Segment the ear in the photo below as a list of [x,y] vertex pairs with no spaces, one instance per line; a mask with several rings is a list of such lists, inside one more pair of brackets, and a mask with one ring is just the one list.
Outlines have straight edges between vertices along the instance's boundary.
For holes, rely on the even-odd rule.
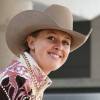
[[28,36],[27,36],[26,40],[29,48],[32,49],[34,49],[34,44],[35,38],[30,35]]

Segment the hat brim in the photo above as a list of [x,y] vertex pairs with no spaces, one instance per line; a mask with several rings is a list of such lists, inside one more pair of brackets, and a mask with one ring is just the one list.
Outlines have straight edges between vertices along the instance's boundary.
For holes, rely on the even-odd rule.
[[63,28],[59,25],[52,19],[47,15],[44,12],[29,10],[27,11],[25,11],[19,14],[12,18],[12,19],[8,25],[8,27],[6,33],[6,39],[8,47],[15,55],[20,56],[18,55],[24,51],[22,50],[25,50],[26,49],[24,44],[25,40],[25,38],[26,38],[29,33],[30,35],[30,33],[40,29],[55,29],[63,31],[69,34],[70,36],[71,34],[72,39],[71,52],[75,50],[81,46],[85,43],[89,36],[90,35],[86,36],[78,32],[71,30],[67,29],[67,27],[65,28]]

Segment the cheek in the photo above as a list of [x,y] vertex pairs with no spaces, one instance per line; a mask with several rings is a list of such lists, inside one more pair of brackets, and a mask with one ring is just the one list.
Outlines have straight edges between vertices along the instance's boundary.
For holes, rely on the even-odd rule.
[[[50,66],[50,64],[51,64],[49,60],[50,60],[48,56],[48,51],[49,51],[51,47],[50,44],[44,43],[42,43],[36,47],[35,56],[36,60],[39,65],[39,67],[40,65],[42,69],[47,69],[47,66]],[[48,68],[49,68],[50,67],[48,67]]]
[[49,47],[50,45],[46,43],[42,43],[44,44],[41,44],[40,48],[45,51],[48,49],[49,49]]
[[[48,51],[50,47],[50,45],[45,42],[42,42],[38,44],[38,46],[37,44],[35,48],[36,50],[35,51],[37,52],[35,52],[38,57],[42,57],[46,56],[45,55]],[[40,59],[41,59],[42,58],[40,58]]]
[[70,52],[70,46],[69,48],[65,49],[65,57],[64,55],[65,62],[67,60]]

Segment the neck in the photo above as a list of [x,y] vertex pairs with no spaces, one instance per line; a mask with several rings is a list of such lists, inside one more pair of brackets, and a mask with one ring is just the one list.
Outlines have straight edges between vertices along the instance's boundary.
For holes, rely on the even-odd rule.
[[31,50],[29,53],[31,56],[36,62],[42,71],[47,75],[51,74],[50,73],[50,71],[42,68],[40,64],[38,63],[34,54]]

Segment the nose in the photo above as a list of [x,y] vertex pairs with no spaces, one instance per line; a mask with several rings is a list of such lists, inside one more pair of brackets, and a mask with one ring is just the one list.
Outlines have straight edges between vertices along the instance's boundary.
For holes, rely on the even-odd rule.
[[57,50],[62,50],[63,48],[63,46],[61,42],[57,43],[56,43],[54,48]]

